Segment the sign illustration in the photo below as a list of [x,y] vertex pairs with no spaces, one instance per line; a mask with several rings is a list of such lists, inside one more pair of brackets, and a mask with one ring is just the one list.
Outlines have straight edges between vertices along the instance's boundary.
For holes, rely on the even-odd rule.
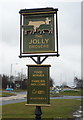
[[34,17],[32,15],[26,16],[25,14],[24,18],[23,22],[24,21],[22,28],[23,30],[23,53],[40,53],[45,52],[43,53],[47,52],[45,53],[50,52],[55,52],[54,33],[54,26],[53,28],[54,19],[53,15],[49,15],[49,17],[46,13],[42,18],[40,17],[42,16],[38,15]]
[[29,21],[28,26],[25,26],[25,34],[33,34],[37,33],[44,34],[46,32],[50,33],[49,34],[53,32],[52,24],[51,21],[52,23],[51,18],[50,20],[47,16],[44,21]]

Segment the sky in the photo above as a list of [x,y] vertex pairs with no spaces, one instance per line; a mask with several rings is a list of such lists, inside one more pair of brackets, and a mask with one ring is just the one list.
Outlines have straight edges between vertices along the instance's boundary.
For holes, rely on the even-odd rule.
[[73,85],[73,80],[76,75],[79,78],[81,78],[81,1],[77,0],[73,0],[69,2],[68,0],[46,0],[42,1],[36,0],[1,0],[0,3],[0,28],[0,74],[4,74],[9,75],[11,74],[11,64],[12,66],[12,73],[13,75],[17,75],[18,72],[23,72],[21,73],[27,74],[27,69],[26,65],[29,64],[36,64],[29,58],[21,58],[21,60],[18,56],[20,55],[20,15],[19,13],[20,9],[25,9],[40,8],[44,8],[49,7],[58,8],[58,27],[59,47],[59,52],[60,56],[58,57],[49,57],[42,63],[45,64],[50,64],[51,66],[50,71],[50,75],[53,79],[55,83],[55,85],[60,85],[64,82],[71,86]]

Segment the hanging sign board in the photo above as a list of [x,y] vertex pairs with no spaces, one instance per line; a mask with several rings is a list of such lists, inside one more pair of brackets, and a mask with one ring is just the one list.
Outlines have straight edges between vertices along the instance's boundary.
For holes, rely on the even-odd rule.
[[24,19],[23,34],[23,53],[37,53],[42,52],[40,53],[45,52],[54,52],[55,50],[55,46],[54,31],[54,26],[53,28],[54,24],[53,25],[54,21],[54,17],[52,13],[52,16],[51,14],[49,15],[47,14],[43,15],[43,16],[42,18],[40,13],[39,15],[34,16],[32,15],[28,15],[30,16],[26,15],[25,14]]
[[[54,25],[54,14],[56,14],[58,10],[56,9],[51,8],[48,8],[44,9],[28,9],[20,10],[21,18],[20,26],[20,30],[21,46],[21,53],[24,54],[28,54],[45,53],[53,53],[57,52],[57,43],[56,30],[54,28],[56,27],[57,28],[56,24],[57,22],[55,22],[55,27]],[[55,20],[56,21],[56,18]]]
[[28,85],[27,100],[27,105],[33,105],[38,106],[42,105],[40,106],[46,106],[44,105],[50,106],[50,95],[49,91],[50,93],[49,89],[50,91],[49,80],[49,69],[50,65],[27,65],[28,67]]

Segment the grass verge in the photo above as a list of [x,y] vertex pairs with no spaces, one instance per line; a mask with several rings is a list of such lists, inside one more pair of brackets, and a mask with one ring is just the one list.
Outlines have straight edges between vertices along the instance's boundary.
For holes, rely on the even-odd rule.
[[[43,111],[42,118],[73,118],[73,112],[77,110],[78,107],[81,103],[81,101],[77,99],[56,99],[56,100],[55,99],[51,100],[51,107],[42,107],[42,113]],[[17,103],[13,104],[5,105],[2,106],[2,117],[5,118],[33,118],[35,117],[34,113],[35,109],[35,107],[31,106],[25,106],[25,102],[21,102],[23,103]]]
[[2,95],[1,93],[0,97],[4,97],[15,96],[17,94],[12,93],[2,92]]
[[82,96],[82,94],[83,90],[79,90],[81,89],[77,90],[73,90],[69,91],[71,90],[67,91],[69,90],[65,91],[60,91],[59,93],[53,92],[51,95],[51,97],[55,96],[53,97],[66,96]]

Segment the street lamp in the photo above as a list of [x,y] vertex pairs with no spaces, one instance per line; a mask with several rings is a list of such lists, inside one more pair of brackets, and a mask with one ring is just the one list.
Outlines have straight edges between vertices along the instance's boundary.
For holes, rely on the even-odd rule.
[[13,65],[17,65],[19,63],[13,63],[15,64],[11,64],[10,76],[10,88],[12,88],[11,81],[12,83],[12,77]]
[[13,63],[15,64],[11,64],[11,67],[10,76],[12,76],[13,65],[17,65],[19,63]]

